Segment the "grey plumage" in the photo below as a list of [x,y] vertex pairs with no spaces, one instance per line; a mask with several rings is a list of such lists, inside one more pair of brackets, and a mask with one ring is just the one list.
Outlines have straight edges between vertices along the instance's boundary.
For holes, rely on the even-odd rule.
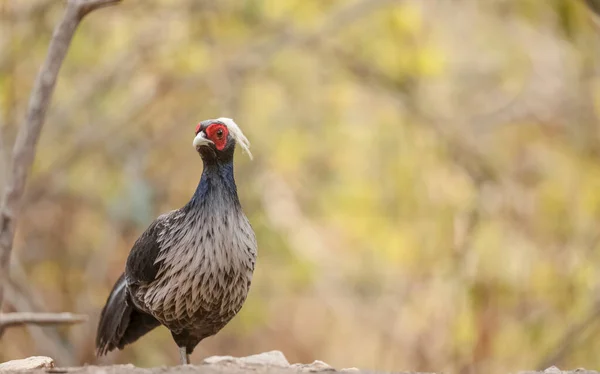
[[[215,334],[237,314],[245,301],[250,287],[257,254],[257,245],[253,230],[240,205],[233,176],[233,154],[239,130],[229,131],[227,125],[236,124],[219,119],[204,121],[198,126],[197,137],[202,135],[202,145],[195,146],[204,161],[204,168],[199,185],[191,200],[184,207],[159,216],[138,239],[130,252],[124,274],[115,285],[104,308],[98,328],[97,351],[100,355],[134,341],[147,332],[161,324],[170,330],[175,341],[188,356],[202,339]],[[245,150],[250,145],[244,137]],[[204,132],[213,136],[212,142]],[[225,140],[219,137],[225,131]],[[216,129],[209,126],[221,126]]]
[[149,312],[164,325],[177,334],[184,330],[195,329],[200,339],[206,334],[212,335],[233,317],[243,305],[250,286],[256,255],[256,244],[253,232],[248,221],[239,207],[225,197],[212,195],[213,199],[201,202],[200,209],[183,209],[171,212],[158,218],[160,228],[157,232],[157,240],[159,251],[156,261],[161,264],[155,280],[148,283],[136,284],[135,279],[128,280],[134,303],[140,310]]

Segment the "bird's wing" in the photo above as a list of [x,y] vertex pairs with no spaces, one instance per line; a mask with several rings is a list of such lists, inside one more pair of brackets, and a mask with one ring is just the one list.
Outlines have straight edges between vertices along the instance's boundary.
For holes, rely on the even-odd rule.
[[159,254],[160,247],[158,239],[160,234],[167,228],[170,218],[176,211],[161,215],[154,221],[150,225],[141,235],[136,241],[133,246],[128,257],[126,267],[126,275],[128,283],[137,285],[148,284],[154,280],[160,268],[160,264],[155,262]]

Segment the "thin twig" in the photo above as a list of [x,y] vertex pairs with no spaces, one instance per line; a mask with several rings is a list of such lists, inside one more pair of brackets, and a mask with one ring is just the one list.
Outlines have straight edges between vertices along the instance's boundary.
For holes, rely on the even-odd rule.
[[75,324],[87,321],[87,316],[69,313],[42,313],[20,312],[14,313],[6,313],[0,314],[0,331],[8,327],[20,326],[30,324],[38,325],[42,326],[64,324]]
[[[42,297],[36,291],[31,289],[28,277],[19,260],[14,255],[11,264],[11,275],[5,287],[5,305],[19,312],[44,312],[48,310]],[[56,329],[44,328],[42,326],[26,325],[27,331],[35,345],[35,350],[37,353],[51,357],[62,365],[69,366],[75,365],[76,363],[73,351],[73,343],[63,337]]]
[[[13,150],[10,171],[7,180],[0,212],[0,311],[3,303],[3,285],[8,277],[10,258],[19,210],[28,175],[35,157],[36,147],[52,96],[60,68],[69,48],[73,36],[78,26],[85,15],[96,9],[118,3],[121,0],[69,0],[62,19],[55,29],[53,34],[45,61],[38,74],[31,94],[25,121],[19,129]],[[51,317],[51,315],[42,315],[38,320],[30,314],[24,316],[31,317],[16,324],[29,323],[43,323],[43,317]],[[10,323],[10,316],[0,315],[4,327],[14,325]],[[0,335],[4,329],[0,329]]]

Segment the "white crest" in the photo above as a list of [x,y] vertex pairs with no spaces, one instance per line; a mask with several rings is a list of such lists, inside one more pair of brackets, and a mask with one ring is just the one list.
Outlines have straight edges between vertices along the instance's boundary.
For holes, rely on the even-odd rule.
[[250,151],[250,143],[237,124],[230,118],[221,117],[216,120],[219,121],[226,125],[232,138],[236,141],[249,156],[251,160],[253,157]]

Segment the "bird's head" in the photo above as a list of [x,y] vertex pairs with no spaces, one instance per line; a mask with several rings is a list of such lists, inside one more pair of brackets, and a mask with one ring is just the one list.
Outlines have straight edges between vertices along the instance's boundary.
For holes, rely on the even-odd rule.
[[250,144],[248,140],[244,135],[238,125],[230,118],[213,119],[205,120],[197,124],[195,131],[195,137],[192,144],[205,162],[224,161],[230,161],[233,157],[235,145],[239,144],[252,160],[252,155],[249,149]]

